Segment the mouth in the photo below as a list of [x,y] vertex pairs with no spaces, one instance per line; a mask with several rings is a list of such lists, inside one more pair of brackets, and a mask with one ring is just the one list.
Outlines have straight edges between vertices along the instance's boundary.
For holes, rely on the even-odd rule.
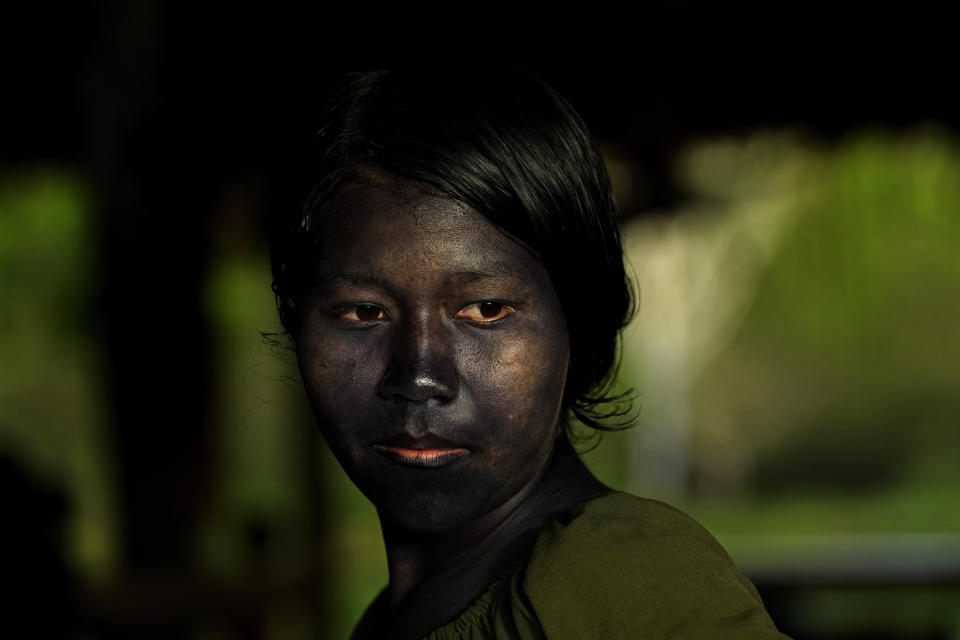
[[394,462],[401,465],[424,468],[435,468],[443,466],[470,454],[470,450],[466,448],[433,435],[428,435],[420,438],[404,433],[373,445],[378,452]]

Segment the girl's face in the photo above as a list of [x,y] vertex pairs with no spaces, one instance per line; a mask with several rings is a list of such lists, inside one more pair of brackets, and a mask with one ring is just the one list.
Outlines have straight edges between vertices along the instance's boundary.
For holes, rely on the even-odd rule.
[[569,342],[563,313],[546,271],[538,259],[473,210],[448,199],[426,194],[398,180],[380,180],[347,186],[324,215],[313,287],[303,297],[300,329],[296,337],[299,366],[310,403],[327,442],[354,483],[370,498],[386,522],[412,532],[444,532],[493,511],[535,480],[553,452],[569,358]]

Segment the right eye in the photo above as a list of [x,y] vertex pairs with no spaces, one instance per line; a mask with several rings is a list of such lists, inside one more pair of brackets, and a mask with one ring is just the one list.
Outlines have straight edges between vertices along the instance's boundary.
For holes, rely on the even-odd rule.
[[514,308],[506,304],[494,301],[484,301],[471,304],[465,307],[458,312],[456,317],[463,318],[482,324],[492,324],[515,312]]
[[338,309],[336,313],[338,317],[350,323],[359,325],[371,323],[387,319],[386,314],[383,309],[374,305],[362,304]]

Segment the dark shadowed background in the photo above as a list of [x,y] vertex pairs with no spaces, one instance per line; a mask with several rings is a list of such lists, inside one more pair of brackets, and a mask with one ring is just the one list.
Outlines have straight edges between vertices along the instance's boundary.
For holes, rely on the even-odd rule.
[[[265,238],[278,214],[296,209],[308,174],[307,152],[323,94],[340,72],[394,64],[390,46],[369,47],[370,34],[345,35],[330,15],[203,9],[158,3],[102,3],[96,8],[23,9],[3,19],[0,143],[0,491],[4,511],[1,541],[7,625],[27,624],[32,637],[250,639],[343,638],[386,579],[376,515],[347,481],[317,437],[289,354],[263,343],[259,331],[277,331]],[[780,629],[799,638],[957,638],[960,634],[960,228],[960,113],[949,65],[932,42],[915,49],[894,38],[865,42],[845,33],[837,56],[812,34],[786,42],[773,26],[668,39],[644,21],[637,37],[598,47],[573,39],[554,49],[530,45],[514,62],[545,79],[573,103],[601,143],[620,205],[627,254],[641,293],[640,314],[625,336],[620,384],[639,390],[640,426],[605,438],[585,458],[613,486],[680,505],[712,530],[759,587]],[[697,3],[667,3],[682,20],[704,17]]]

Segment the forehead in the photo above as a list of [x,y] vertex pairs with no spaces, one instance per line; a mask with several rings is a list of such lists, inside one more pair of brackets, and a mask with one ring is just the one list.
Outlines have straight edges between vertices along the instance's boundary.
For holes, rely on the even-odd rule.
[[374,179],[347,185],[322,214],[318,262],[319,276],[334,275],[343,270],[361,268],[374,271],[406,272],[413,277],[422,277],[425,273],[458,272],[522,278],[542,286],[550,286],[549,278],[539,259],[529,250],[502,232],[482,215],[464,204],[426,191],[418,185],[399,180]]

